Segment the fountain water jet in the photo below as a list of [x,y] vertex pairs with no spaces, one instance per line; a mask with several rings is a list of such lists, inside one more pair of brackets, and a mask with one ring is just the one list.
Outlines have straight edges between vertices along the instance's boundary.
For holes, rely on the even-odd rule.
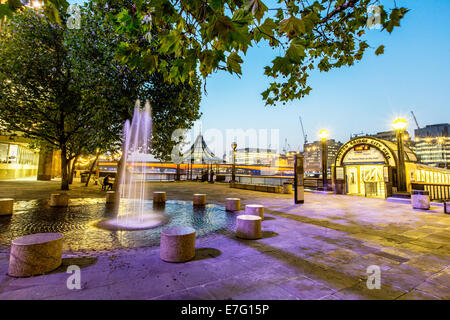
[[146,156],[150,154],[151,146],[152,127],[151,110],[149,102],[147,101],[143,110],[141,110],[139,100],[137,100],[132,119],[132,121],[127,120],[124,125],[123,134],[123,150],[121,171],[118,175],[120,182],[120,203],[118,209],[118,214],[116,218],[100,222],[98,226],[109,229],[120,230],[139,230],[152,228],[167,222],[167,217],[162,214],[154,212],[148,209],[148,201],[145,200],[146,194],[147,169],[145,164]]

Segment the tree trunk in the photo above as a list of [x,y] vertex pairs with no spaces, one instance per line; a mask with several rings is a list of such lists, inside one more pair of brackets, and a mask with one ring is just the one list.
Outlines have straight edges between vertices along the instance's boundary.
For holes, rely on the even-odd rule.
[[75,166],[79,158],[79,155],[76,155],[71,164],[71,166],[69,161],[69,184],[72,184],[73,182],[73,178]]
[[91,167],[90,168],[89,174],[86,182],[85,185],[87,187],[89,183],[92,173],[96,163],[97,163],[100,153],[98,153],[97,152],[96,157]]
[[125,165],[123,159],[123,153],[121,157],[119,160],[117,165],[117,169],[115,178],[114,189],[115,191],[119,191],[120,189],[121,182],[122,178],[122,167]]
[[61,149],[61,190],[69,190],[68,171],[67,165],[68,163],[66,146],[62,144]]

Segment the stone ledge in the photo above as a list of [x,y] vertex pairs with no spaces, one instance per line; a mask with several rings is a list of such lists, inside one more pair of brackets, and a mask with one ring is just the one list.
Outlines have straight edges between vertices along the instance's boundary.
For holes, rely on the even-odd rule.
[[233,188],[249,190],[256,191],[271,193],[283,193],[283,188],[282,186],[262,185],[244,184],[240,183],[230,183],[230,187]]

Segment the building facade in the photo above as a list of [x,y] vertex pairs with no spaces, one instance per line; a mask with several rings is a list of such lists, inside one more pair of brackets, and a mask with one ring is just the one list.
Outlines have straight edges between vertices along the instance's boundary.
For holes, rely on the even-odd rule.
[[36,176],[38,171],[39,151],[29,147],[31,140],[18,136],[4,135],[0,135],[0,179],[16,179]]
[[417,129],[415,131],[415,151],[418,157],[420,163],[430,166],[450,169],[450,139],[449,135],[450,129],[449,130],[450,124],[441,124],[429,125],[423,128]]
[[[304,147],[304,166],[305,174],[322,174],[322,166],[321,145],[321,141],[314,141],[316,142],[305,144]],[[335,139],[328,139],[327,142],[327,165],[329,169],[334,162],[337,154],[339,149],[342,145],[342,143],[334,140]]]
[[[274,149],[250,148],[243,148],[241,149],[236,149],[236,164],[251,165],[270,165],[274,164],[278,160],[279,156],[276,150]],[[229,161],[231,164],[233,161],[233,153],[231,150]]]
[[[390,141],[367,136],[352,139],[342,146],[338,152],[335,163],[332,170],[333,178],[333,187],[337,194],[346,194],[370,197],[385,198],[390,196],[395,193],[398,186],[397,172],[399,165],[397,144]],[[406,182],[407,192],[414,190],[429,190],[431,199],[443,199],[449,197],[450,174],[450,170],[435,168],[418,163],[417,155],[408,147],[404,145],[404,153]]]
[[[370,135],[369,136],[380,139],[389,141],[396,142],[397,138],[396,136],[397,134],[395,130],[390,130],[392,131],[385,131]],[[411,136],[407,130],[403,134],[404,145],[408,146],[409,147],[413,146],[413,142],[414,142],[411,138]]]

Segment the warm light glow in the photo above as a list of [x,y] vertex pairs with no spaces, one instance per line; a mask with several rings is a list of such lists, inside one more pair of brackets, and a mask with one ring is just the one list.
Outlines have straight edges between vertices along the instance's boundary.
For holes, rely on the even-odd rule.
[[428,143],[432,142],[431,141],[431,138],[426,138],[425,142],[426,141]]
[[407,125],[407,120],[403,118],[397,118],[393,121],[392,125],[394,129],[398,131],[402,131],[406,129]]
[[444,138],[438,138],[438,143],[440,143],[440,144],[444,143]]
[[40,9],[42,8],[42,4],[41,1],[34,0],[33,2],[32,0],[32,7],[36,9]]
[[323,140],[327,139],[328,138],[329,132],[325,129],[321,130],[319,133],[319,137]]
[[419,142],[420,140],[419,136],[418,138],[417,136],[415,139],[416,142]]

